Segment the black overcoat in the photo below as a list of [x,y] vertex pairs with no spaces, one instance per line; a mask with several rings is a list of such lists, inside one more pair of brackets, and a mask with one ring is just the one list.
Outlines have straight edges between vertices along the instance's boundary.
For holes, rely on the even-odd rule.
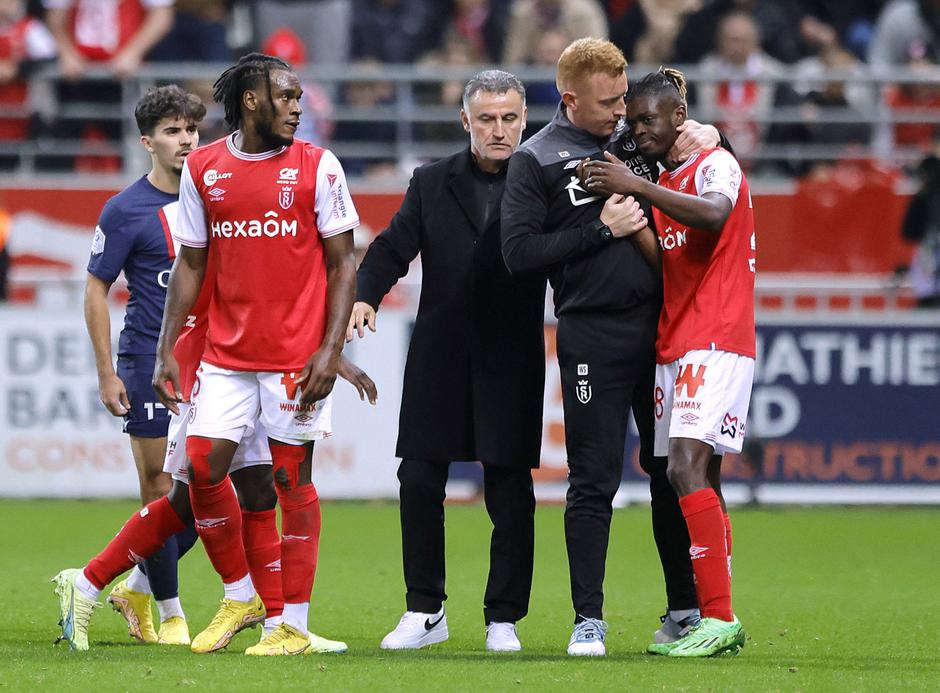
[[420,300],[404,373],[397,457],[434,460],[476,460],[507,467],[538,467],[540,453],[544,383],[544,308],[546,284],[542,274],[510,276],[502,259],[498,214],[482,229],[483,212],[474,208],[472,161],[470,149],[416,169],[399,211],[368,249],[357,273],[357,299],[376,308],[397,280],[406,274],[410,262],[420,253],[423,273]]

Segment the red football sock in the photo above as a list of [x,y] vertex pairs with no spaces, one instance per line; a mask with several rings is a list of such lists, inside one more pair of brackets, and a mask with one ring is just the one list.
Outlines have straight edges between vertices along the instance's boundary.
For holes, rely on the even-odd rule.
[[285,604],[301,604],[310,602],[316,566],[321,521],[318,497],[313,484],[298,485],[299,470],[308,453],[305,447],[271,442],[271,448],[275,487],[282,513],[281,555],[283,596]]
[[276,520],[276,511],[273,509],[257,512],[242,511],[243,528],[242,533],[246,555],[253,583],[265,606],[267,619],[282,614],[284,601],[282,587],[281,564],[281,545]]
[[734,621],[731,603],[731,587],[728,569],[724,519],[719,500],[713,489],[707,488],[679,498],[679,502],[688,527],[691,544],[690,549],[698,599],[702,617],[711,617],[726,621]]
[[137,562],[149,557],[159,549],[169,537],[185,528],[184,524],[171,506],[168,498],[164,496],[152,502],[132,515],[119,532],[98,556],[92,559],[84,569],[84,575],[96,588],[103,589],[119,575],[130,568]]
[[285,603],[304,603],[310,601],[316,568],[318,547],[321,524],[321,517],[318,496],[312,483],[289,490],[277,489],[282,511],[282,530],[281,549],[283,597]]
[[723,515],[724,520],[726,548],[728,557],[728,566],[729,576],[731,575],[732,569],[732,527],[729,514],[726,511]]
[[250,574],[242,538],[242,524],[241,513],[236,494],[228,477],[215,484],[210,483],[208,456],[211,446],[209,439],[190,435],[186,441],[187,454],[193,471],[190,480],[189,491],[197,532],[202,540],[211,563],[226,584],[237,582]]

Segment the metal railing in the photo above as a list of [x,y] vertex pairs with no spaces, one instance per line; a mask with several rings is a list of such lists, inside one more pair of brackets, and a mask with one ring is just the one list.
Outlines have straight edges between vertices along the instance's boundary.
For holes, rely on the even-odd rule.
[[[445,156],[467,142],[460,128],[441,134],[441,126],[457,126],[459,105],[433,102],[437,88],[450,81],[463,82],[484,66],[453,67],[437,66],[389,65],[381,66],[327,66],[301,71],[302,81],[319,85],[334,102],[330,119],[336,123],[373,123],[394,131],[394,137],[387,140],[333,139],[326,144],[342,159],[386,159],[400,164],[403,177],[409,164]],[[12,175],[21,180],[49,174],[41,172],[43,157],[118,157],[125,177],[136,175],[146,164],[133,119],[134,103],[149,86],[173,82],[210,84],[227,65],[183,63],[146,64],[137,75],[120,83],[120,101],[112,104],[60,103],[54,97],[58,74],[53,67],[34,75],[32,85],[41,96],[41,113],[49,120],[76,119],[121,126],[121,141],[83,142],[79,132],[41,136],[27,141],[0,143],[0,157],[14,157],[19,161]],[[815,124],[869,126],[871,134],[868,141],[847,146],[836,142],[764,142],[748,156],[753,164],[770,161],[811,162],[838,159],[875,159],[898,165],[909,165],[924,156],[920,145],[896,145],[890,140],[893,127],[908,124],[940,125],[940,108],[890,108],[880,94],[888,86],[915,85],[940,88],[940,69],[933,71],[864,68],[857,71],[828,71],[821,75],[797,77],[800,83],[809,86],[840,82],[869,91],[871,107],[862,111],[843,108],[819,108]],[[692,87],[736,80],[772,85],[794,82],[794,75],[756,77],[734,72],[715,73],[696,66],[685,66],[686,75]],[[392,96],[369,107],[344,105],[342,95],[350,84],[386,83]],[[807,121],[803,107],[788,106],[752,113],[749,122],[759,126],[797,125]],[[515,72],[529,86],[554,83],[553,69],[525,67]],[[555,105],[529,103],[529,134],[552,117]],[[693,101],[690,105],[691,116],[704,120],[720,120],[720,112],[706,112]],[[113,81],[105,70],[93,70],[85,77],[90,81]],[[630,65],[629,74],[635,78],[656,67]],[[213,103],[209,109],[208,121],[221,121],[220,108]],[[23,110],[0,110],[0,117],[12,117]]]

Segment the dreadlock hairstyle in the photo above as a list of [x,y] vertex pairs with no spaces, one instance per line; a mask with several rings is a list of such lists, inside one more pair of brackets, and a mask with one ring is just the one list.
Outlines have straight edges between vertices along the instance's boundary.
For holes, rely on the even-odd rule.
[[627,95],[628,100],[643,96],[653,95],[658,96],[664,93],[672,92],[682,104],[686,104],[687,87],[685,78],[682,72],[674,68],[660,67],[657,71],[648,74],[630,85]]
[[291,65],[279,58],[261,53],[250,53],[240,58],[236,64],[223,72],[213,85],[213,100],[224,107],[224,118],[230,129],[235,130],[241,126],[241,96],[247,90],[255,89],[262,83],[266,85],[269,100],[273,102],[270,83],[270,71],[275,70],[283,70],[292,71]]

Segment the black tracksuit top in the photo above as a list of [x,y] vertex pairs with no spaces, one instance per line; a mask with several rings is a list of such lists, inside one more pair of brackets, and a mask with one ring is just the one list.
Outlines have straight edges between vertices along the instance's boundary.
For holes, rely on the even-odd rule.
[[[655,181],[659,177],[656,164],[646,160],[638,151],[630,133],[625,127],[620,127],[608,138],[599,138],[572,125],[560,105],[552,121],[520,146],[511,158],[501,208],[502,255],[510,272],[545,271],[553,288],[556,316],[577,311],[624,311],[661,298],[661,281],[629,238],[604,239],[595,227],[607,198],[589,194],[580,186],[575,167],[584,158],[603,159],[603,152],[608,151],[627,163],[636,174]],[[652,220],[649,205],[642,200],[648,219]]]

